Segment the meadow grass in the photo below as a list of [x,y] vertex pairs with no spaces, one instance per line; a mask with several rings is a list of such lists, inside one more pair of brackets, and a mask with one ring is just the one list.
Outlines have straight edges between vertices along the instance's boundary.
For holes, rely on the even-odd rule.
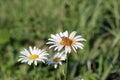
[[[46,64],[40,63],[38,64],[37,69],[37,74],[34,73],[34,69],[33,65],[29,66],[28,64],[22,64],[16,61],[19,59],[20,52],[23,48],[27,48],[29,45],[33,46],[35,45],[40,48],[44,48],[48,50],[48,45],[46,45],[46,43],[51,34],[54,34],[63,31],[68,30],[69,32],[76,31],[78,35],[79,34],[83,36],[87,41],[83,43],[84,45],[84,49],[80,50],[82,49],[77,50],[77,55],[73,54],[70,54],[69,67],[69,79],[72,80],[79,80],[84,77],[84,80],[120,80],[120,25],[120,0],[0,0],[0,80],[33,80],[36,76],[40,80],[63,80],[64,75],[65,61],[62,66],[60,66],[56,69],[55,70],[53,66],[47,66]],[[54,54],[53,50],[49,50],[49,52],[50,56],[49,57]]]

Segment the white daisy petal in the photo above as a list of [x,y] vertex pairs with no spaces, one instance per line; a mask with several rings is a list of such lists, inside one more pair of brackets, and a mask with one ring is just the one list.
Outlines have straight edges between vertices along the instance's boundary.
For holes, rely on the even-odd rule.
[[76,49],[73,45],[72,48],[75,53],[76,53],[77,46]]
[[78,39],[79,39],[83,37],[80,35],[77,36],[73,38]]
[[54,51],[55,49],[55,52],[58,48],[59,47],[55,47]]
[[54,68],[57,68],[57,64],[56,65],[55,63]]
[[34,64],[37,65],[37,61],[35,59]]
[[54,42],[48,42],[45,44],[54,44]]
[[64,61],[66,58],[66,56],[63,52],[59,53],[59,52],[55,54],[56,55],[52,55],[54,56],[50,58],[47,62],[48,65],[53,64],[54,64],[55,69],[56,68],[58,64],[62,65],[62,62],[60,61]]
[[64,36],[62,32],[59,33],[62,38]]
[[60,65],[62,65],[62,62],[59,62]]
[[77,32],[75,31],[74,31],[70,34],[69,38],[74,38],[74,36],[75,36]]
[[59,39],[61,40],[61,38],[59,34],[56,34],[56,38],[57,36],[56,40]]
[[65,46],[65,53],[70,53],[71,52],[71,48],[69,46]]
[[47,55],[48,55],[47,51],[36,48],[38,47],[33,47],[33,49],[30,45],[29,50],[25,49],[21,51],[21,54],[18,60],[19,61],[23,63],[24,62],[28,62],[28,63],[30,66],[33,62],[36,66],[37,65],[37,61],[42,61],[44,63],[46,62],[43,60],[47,60],[46,54]]
[[31,46],[29,47],[30,53],[33,53],[32,47]]
[[20,53],[24,55],[29,56],[31,54],[28,52],[29,51],[25,49],[20,52]]
[[22,62],[27,62],[29,60],[23,60],[20,62],[24,63]]
[[[72,51],[76,52],[76,49],[81,48],[82,49],[83,48],[83,44],[79,42],[86,41],[81,35],[77,35],[76,37],[76,33],[78,32],[75,31],[71,32],[69,36],[68,31],[64,31],[66,32],[61,32],[56,34],[52,34],[50,39],[47,39],[50,41],[46,43],[51,45],[50,46],[49,48],[54,48],[55,52],[57,49],[57,51],[61,51],[62,49],[65,50],[65,53],[70,53]],[[73,47],[73,51],[71,47],[71,45]]]
[[57,37],[55,35],[51,34],[51,38],[56,39]]
[[57,46],[56,45],[52,45],[48,48],[52,48]]
[[75,40],[77,41],[87,41],[83,38],[79,38],[77,39]]
[[67,57],[65,53],[62,57],[61,55],[61,60],[64,61],[65,61]]
[[74,45],[79,45],[79,46],[83,47],[83,44],[81,43],[77,43]]
[[28,63],[30,66],[32,64],[33,60],[29,60]]
[[63,33],[65,37],[68,37],[68,31],[66,31]]
[[79,45],[76,46],[80,48],[83,49],[83,47]]

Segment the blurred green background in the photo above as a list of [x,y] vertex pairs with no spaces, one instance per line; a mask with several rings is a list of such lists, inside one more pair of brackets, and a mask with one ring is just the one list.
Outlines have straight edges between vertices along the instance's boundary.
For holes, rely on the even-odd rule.
[[[120,24],[120,0],[0,0],[0,80],[32,80],[37,77],[40,80],[63,80],[64,74],[65,63],[64,61],[62,66],[60,66],[56,69],[55,70],[53,66],[48,66],[45,64],[39,63],[37,67],[37,72],[36,74],[33,68],[33,65],[30,66],[26,63],[21,63],[17,62],[18,58],[19,58],[20,52],[23,48],[27,48],[31,45],[32,46],[36,45],[38,47],[42,49],[44,48],[48,49],[48,45],[46,45],[46,43],[51,34],[59,33],[57,32],[68,30],[69,32],[76,31],[78,35],[79,34],[83,36],[87,41],[83,43],[84,45],[84,49],[82,50],[78,49],[78,55],[70,54],[69,61],[69,80],[79,80],[84,77],[84,80],[120,80]],[[47,57],[49,57],[54,54],[53,50],[48,50],[49,54],[51,54]]]

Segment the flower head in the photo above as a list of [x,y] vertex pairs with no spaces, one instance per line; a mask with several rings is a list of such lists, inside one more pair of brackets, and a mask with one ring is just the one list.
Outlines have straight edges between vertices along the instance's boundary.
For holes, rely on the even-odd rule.
[[61,53],[57,52],[59,53],[56,53],[53,57],[49,59],[47,63],[48,65],[53,64],[54,64],[54,68],[58,68],[57,67],[58,64],[62,65],[62,61],[65,61],[66,58],[66,54],[63,54],[63,52]]
[[71,32],[69,36],[68,31],[66,31],[64,32],[62,34],[62,32],[55,34],[51,34],[51,37],[47,43],[48,44],[52,45],[48,48],[54,48],[54,50],[58,50],[59,51],[64,48],[65,52],[65,53],[69,53],[73,50],[76,54],[76,49],[79,48],[83,49],[83,43],[82,45],[81,41],[85,41],[85,39],[80,35],[75,36],[77,32],[75,31]]
[[47,59],[46,55],[48,55],[47,51],[39,49],[36,47],[32,48],[30,45],[29,50],[25,49],[21,51],[21,55],[18,61],[21,61],[23,63],[24,62],[28,62],[28,63],[30,66],[33,62],[36,66],[37,65],[37,61],[42,61],[44,64],[46,59]]

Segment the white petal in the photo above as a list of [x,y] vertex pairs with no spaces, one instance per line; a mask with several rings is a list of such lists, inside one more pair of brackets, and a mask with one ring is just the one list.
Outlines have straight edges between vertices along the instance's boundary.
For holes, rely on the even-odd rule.
[[52,34],[51,33],[51,38],[56,39],[56,36]]
[[74,31],[70,34],[69,38],[74,38],[77,32],[75,31]]
[[28,63],[30,66],[32,64],[33,60],[29,60]]
[[62,45],[60,45],[58,49],[59,52],[64,46]]
[[31,46],[29,47],[30,53],[33,53],[32,47]]
[[22,63],[25,62],[29,61],[25,59],[21,61]]
[[19,61],[18,62],[24,59],[21,58],[17,60]]
[[61,40],[61,38],[59,34],[56,34],[57,38],[55,39],[60,40]]
[[47,59],[47,57],[41,57],[41,59]]
[[35,45],[31,54],[36,54],[38,52],[38,48],[36,48]]
[[51,38],[47,39],[51,42],[52,40],[52,42],[56,39]]
[[40,60],[44,63],[46,62],[42,59]]
[[62,65],[62,62],[59,62],[60,65]]
[[68,31],[66,31],[63,33],[65,37],[68,37]]
[[76,53],[76,50],[74,46],[72,46],[73,51]]
[[48,48],[52,48],[57,46],[56,45],[52,45]]
[[20,52],[20,53],[24,55],[29,56],[30,54],[27,49],[24,49],[24,50]]
[[73,38],[77,39],[82,38],[82,37],[83,36],[79,35]]
[[37,65],[37,61],[35,60],[34,59],[34,64]]
[[45,44],[54,44],[56,42],[48,42]]
[[55,70],[57,68],[57,64],[55,64],[54,66]]
[[76,41],[87,41],[83,38],[77,38]]
[[65,53],[64,55],[61,56],[61,60],[64,60],[62,61],[66,60],[67,57]]
[[76,46],[82,49],[83,49],[83,46],[77,44]]
[[71,52],[71,48],[69,46],[65,46],[65,53],[70,53]]
[[57,45],[54,49],[56,51],[58,49]]

